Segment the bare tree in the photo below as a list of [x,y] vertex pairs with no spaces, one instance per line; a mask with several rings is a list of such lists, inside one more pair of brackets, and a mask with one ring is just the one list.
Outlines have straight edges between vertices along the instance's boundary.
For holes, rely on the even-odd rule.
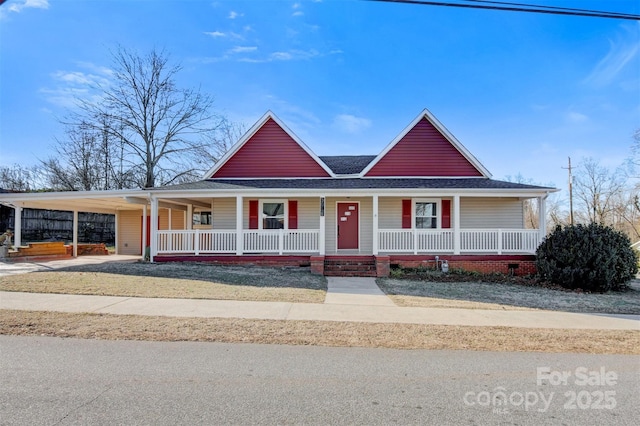
[[613,172],[602,166],[595,160],[591,158],[587,158],[582,161],[576,177],[575,190],[579,207],[578,216],[582,221],[606,224],[614,224],[614,213],[616,209],[616,201],[620,199],[624,191],[626,184],[626,178],[624,174],[617,170]]
[[219,161],[228,150],[243,136],[246,131],[246,127],[243,123],[233,122],[225,118],[221,118],[215,131],[207,134],[202,145],[199,157],[199,163],[203,171],[207,171],[214,164]]
[[[180,65],[170,64],[168,55],[163,51],[154,50],[142,56],[119,45],[112,54],[113,64],[113,80],[110,84],[97,87],[101,94],[99,101],[84,99],[79,101],[79,111],[71,114],[65,124],[76,126],[87,123],[95,132],[105,132],[105,145],[110,144],[109,149],[103,148],[104,153],[109,152],[108,160],[114,159],[113,144],[120,145],[120,161],[117,165],[120,169],[120,182],[114,186],[126,186],[135,175],[141,187],[151,187],[197,177],[202,173],[201,161],[206,135],[216,130],[221,119],[212,112],[214,98],[195,89],[177,88],[176,76],[182,69]],[[110,163],[106,167],[111,170],[115,163]],[[108,172],[102,178],[107,181]]]
[[14,191],[26,192],[45,189],[44,188],[42,180],[41,171],[37,166],[27,167],[16,164],[12,166],[0,166],[0,188],[7,190]]

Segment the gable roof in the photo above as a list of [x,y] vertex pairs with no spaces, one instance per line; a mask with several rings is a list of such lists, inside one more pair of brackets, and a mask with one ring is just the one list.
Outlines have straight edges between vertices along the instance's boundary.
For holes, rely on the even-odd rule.
[[367,177],[479,177],[490,178],[491,174],[426,108],[361,172],[362,176]]
[[269,110],[262,118],[258,120],[232,148],[205,174],[204,178],[314,178],[333,177],[334,175],[330,168],[324,163],[280,120]]

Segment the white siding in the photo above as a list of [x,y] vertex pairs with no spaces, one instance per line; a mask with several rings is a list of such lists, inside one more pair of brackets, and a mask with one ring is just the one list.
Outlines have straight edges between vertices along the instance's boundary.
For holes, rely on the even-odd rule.
[[378,217],[379,225],[378,223],[379,229],[402,229],[402,198],[398,197],[397,198],[387,197],[379,197],[379,213]]
[[478,197],[470,198],[461,198],[460,204],[461,208],[460,222],[463,229],[490,228],[515,229],[524,229],[523,210],[523,202],[516,198],[484,198]]
[[141,211],[120,211],[118,214],[119,227],[118,232],[118,250],[119,254],[128,255],[141,255],[141,248],[142,216]]
[[320,205],[320,198],[300,198],[298,201],[298,229],[310,229],[315,230],[319,229]]
[[[213,206],[212,219],[213,229],[225,230],[234,229],[236,228],[236,198],[215,198],[213,201]],[[245,203],[245,211],[248,219],[248,203]]]

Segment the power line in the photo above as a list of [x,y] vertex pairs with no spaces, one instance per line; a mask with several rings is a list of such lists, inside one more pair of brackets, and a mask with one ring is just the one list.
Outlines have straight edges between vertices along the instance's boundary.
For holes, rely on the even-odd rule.
[[568,8],[564,7],[541,5],[536,5],[520,3],[504,2],[499,1],[481,0],[459,0],[462,1],[477,3],[493,4],[511,6],[518,6],[528,8],[533,8],[563,11],[579,12],[591,14],[594,13],[604,13],[619,16],[632,17],[636,16],[630,14],[615,12],[607,12],[597,11],[586,9]]
[[461,8],[494,10],[536,13],[575,16],[594,17],[616,19],[633,20],[640,21],[640,15],[614,12],[599,11],[584,9],[578,9],[517,3],[477,0],[465,0],[472,3],[455,3],[438,1],[422,0],[367,0],[370,1],[413,4],[431,6],[457,7]]

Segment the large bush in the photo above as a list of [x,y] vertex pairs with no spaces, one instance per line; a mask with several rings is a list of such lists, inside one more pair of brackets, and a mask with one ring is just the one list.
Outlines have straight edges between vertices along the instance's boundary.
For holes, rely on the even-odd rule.
[[536,262],[539,278],[570,289],[580,288],[587,291],[600,292],[623,289],[630,280],[634,278],[638,271],[638,256],[626,235],[611,228],[595,223],[587,225],[575,225],[563,227],[557,226],[553,232],[547,236],[537,250],[536,255]]

